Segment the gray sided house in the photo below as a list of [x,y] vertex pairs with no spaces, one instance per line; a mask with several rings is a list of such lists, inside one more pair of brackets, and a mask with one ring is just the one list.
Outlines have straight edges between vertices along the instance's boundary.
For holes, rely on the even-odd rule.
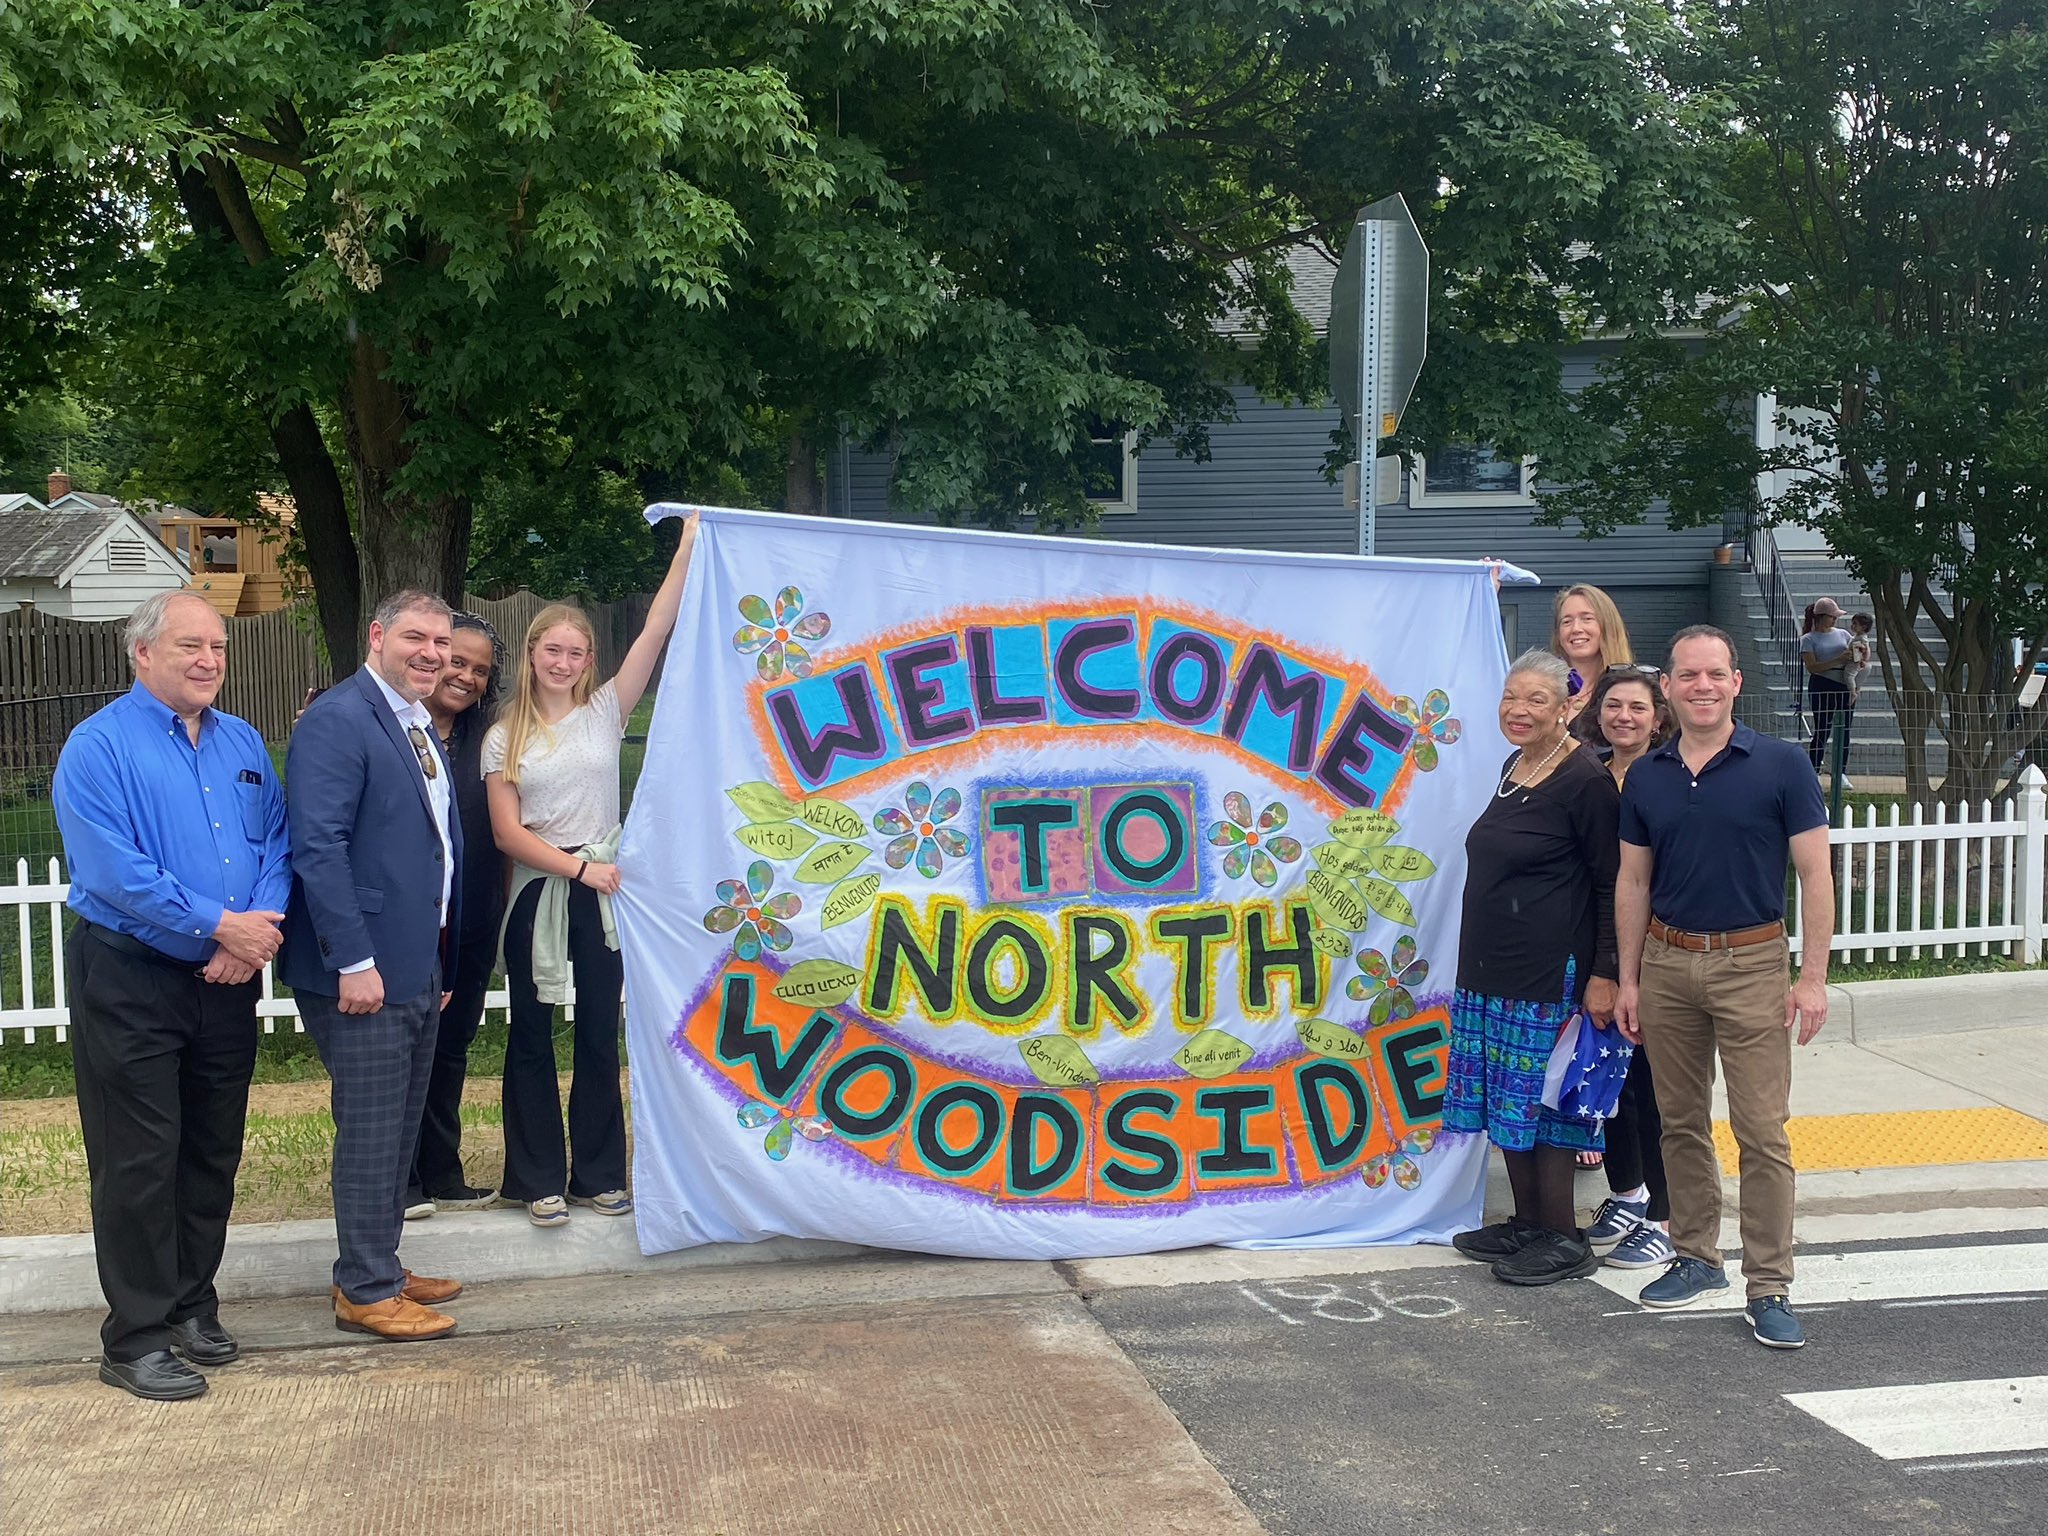
[[[1673,630],[1709,617],[1709,579],[1722,529],[1672,530],[1658,509],[1642,524],[1588,542],[1569,529],[1535,525],[1534,470],[1495,459],[1482,444],[1443,451],[1402,478],[1397,502],[1379,507],[1377,549],[1382,555],[1457,559],[1500,558],[1540,574],[1542,586],[1502,589],[1504,634],[1511,651],[1547,643],[1555,594],[1574,582],[1593,582],[1614,596],[1639,653],[1658,658]],[[1339,416],[1335,405],[1315,408],[1275,404],[1237,386],[1235,419],[1211,426],[1211,459],[1200,463],[1175,456],[1170,443],[1156,443],[1139,453],[1130,441],[1100,445],[1110,462],[1123,465],[1117,495],[1101,499],[1100,537],[1129,541],[1326,553],[1353,553],[1357,547],[1357,513],[1322,472]],[[903,520],[889,498],[893,456],[842,443],[828,464],[826,506],[833,515],[871,520]],[[1566,386],[1577,389],[1591,380],[1604,344],[1594,342],[1568,350],[1563,364]]]

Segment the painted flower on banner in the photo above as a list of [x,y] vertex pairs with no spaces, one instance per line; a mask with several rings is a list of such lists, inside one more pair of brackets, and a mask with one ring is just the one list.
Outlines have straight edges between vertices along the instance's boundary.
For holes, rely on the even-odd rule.
[[966,854],[969,842],[965,833],[948,825],[962,810],[962,797],[956,789],[946,788],[934,793],[927,784],[915,780],[905,788],[903,807],[887,807],[873,816],[874,829],[893,838],[884,851],[889,867],[902,870],[915,857],[917,871],[927,878],[936,878],[943,870],[945,857],[960,858]]
[[1397,1150],[1370,1158],[1363,1166],[1362,1177],[1367,1186],[1374,1189],[1382,1188],[1390,1177],[1397,1186],[1404,1190],[1415,1190],[1423,1179],[1421,1159],[1435,1142],[1437,1131],[1427,1128],[1415,1132],[1403,1140]]
[[799,679],[810,676],[813,669],[812,653],[800,642],[821,640],[831,631],[830,617],[822,612],[804,614],[804,598],[799,589],[789,585],[776,594],[772,610],[766,600],[752,593],[742,597],[737,605],[742,616],[749,621],[735,632],[732,644],[741,655],[756,655],[757,670],[764,681],[774,681],[786,674]]
[[1290,835],[1274,835],[1289,822],[1286,806],[1273,801],[1254,817],[1249,798],[1234,789],[1224,796],[1223,805],[1227,820],[1217,821],[1208,828],[1208,842],[1228,850],[1222,859],[1225,877],[1238,880],[1248,871],[1259,886],[1271,888],[1278,882],[1278,863],[1292,864],[1302,859],[1303,845]]
[[1459,741],[1462,731],[1461,721],[1448,715],[1450,703],[1447,693],[1442,688],[1428,692],[1419,710],[1412,698],[1401,696],[1392,701],[1392,711],[1413,728],[1416,736],[1413,755],[1416,766],[1423,771],[1433,771],[1439,762],[1438,744],[1449,745]]
[[770,894],[775,874],[768,862],[758,860],[749,865],[744,882],[729,880],[720,882],[716,889],[720,904],[709,910],[702,923],[712,933],[731,933],[733,953],[743,961],[757,960],[764,946],[777,952],[787,951],[794,937],[784,922],[802,910],[801,898],[789,892]]
[[824,1117],[791,1115],[765,1103],[750,1101],[739,1110],[737,1118],[740,1125],[749,1130],[767,1127],[762,1150],[770,1160],[780,1162],[786,1159],[798,1135],[809,1141],[820,1141],[831,1135],[833,1127]]
[[1416,1009],[1412,989],[1419,987],[1429,976],[1428,962],[1418,957],[1415,939],[1404,935],[1394,945],[1391,959],[1375,949],[1362,950],[1357,957],[1361,973],[1347,982],[1346,991],[1351,998],[1361,1001],[1371,999],[1369,1022],[1374,1026],[1414,1016]]

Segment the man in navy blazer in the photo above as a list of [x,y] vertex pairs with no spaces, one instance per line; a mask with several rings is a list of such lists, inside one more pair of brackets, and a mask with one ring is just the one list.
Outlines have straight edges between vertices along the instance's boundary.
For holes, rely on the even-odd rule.
[[443,1003],[444,934],[453,929],[462,839],[447,762],[423,703],[450,657],[450,607],[433,594],[408,589],[383,600],[369,628],[369,657],[361,671],[311,702],[292,734],[286,759],[293,879],[277,973],[292,989],[331,1078],[336,1139],[331,1183],[339,1248],[332,1293],[337,1328],[389,1339],[422,1339],[448,1334],[456,1320],[433,1308],[460,1293],[458,1282],[410,1274],[397,1260],[405,1197]]

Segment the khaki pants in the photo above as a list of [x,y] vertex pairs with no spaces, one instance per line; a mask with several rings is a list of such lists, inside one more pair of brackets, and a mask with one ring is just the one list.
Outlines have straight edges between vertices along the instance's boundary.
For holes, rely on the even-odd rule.
[[1712,1140],[1712,1099],[1716,1051],[1726,1075],[1730,1122],[1740,1155],[1740,1227],[1748,1297],[1788,1292],[1791,1282],[1795,1180],[1787,1133],[1792,1039],[1783,1022],[1789,986],[1789,952],[1782,941],[1703,953],[1683,950],[1646,936],[1640,979],[1640,1020],[1663,1124],[1662,1145],[1671,1205],[1671,1237],[1680,1254],[1720,1264],[1721,1181]]

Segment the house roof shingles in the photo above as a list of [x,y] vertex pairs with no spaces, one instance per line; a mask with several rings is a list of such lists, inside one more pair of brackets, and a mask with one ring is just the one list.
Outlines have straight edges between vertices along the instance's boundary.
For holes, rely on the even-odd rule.
[[0,582],[58,579],[102,537],[124,519],[118,510],[97,512],[27,511],[0,515]]

